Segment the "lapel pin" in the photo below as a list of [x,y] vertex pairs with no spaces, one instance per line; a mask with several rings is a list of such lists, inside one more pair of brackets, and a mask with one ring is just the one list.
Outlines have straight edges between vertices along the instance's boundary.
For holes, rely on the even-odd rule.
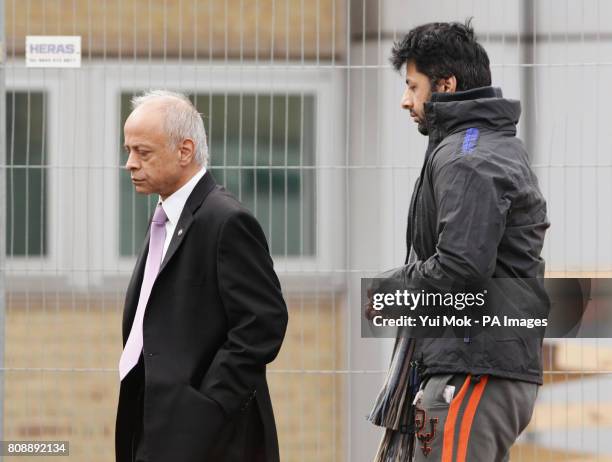
[[183,229],[179,229],[177,235],[180,236],[182,235],[183,231]]

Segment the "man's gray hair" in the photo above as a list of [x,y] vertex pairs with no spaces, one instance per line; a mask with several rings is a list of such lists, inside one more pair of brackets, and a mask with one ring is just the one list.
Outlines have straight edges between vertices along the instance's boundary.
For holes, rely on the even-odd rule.
[[136,96],[131,99],[132,110],[147,102],[159,102],[164,104],[165,127],[169,140],[176,147],[186,139],[191,139],[194,143],[195,155],[195,159],[198,164],[204,166],[208,165],[209,158],[206,133],[202,117],[187,96],[181,93],[163,90],[150,90],[139,96]]

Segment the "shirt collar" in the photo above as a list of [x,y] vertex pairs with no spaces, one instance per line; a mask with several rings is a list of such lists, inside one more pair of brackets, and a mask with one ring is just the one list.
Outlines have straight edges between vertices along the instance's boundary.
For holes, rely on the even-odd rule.
[[163,209],[167,216],[169,221],[172,225],[176,225],[179,219],[186,202],[196,185],[206,172],[206,168],[202,166],[202,169],[195,174],[191,179],[180,188],[164,200],[159,198]]

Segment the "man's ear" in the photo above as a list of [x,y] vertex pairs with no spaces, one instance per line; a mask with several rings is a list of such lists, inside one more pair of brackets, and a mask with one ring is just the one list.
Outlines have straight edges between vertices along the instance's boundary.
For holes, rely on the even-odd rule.
[[184,139],[180,146],[180,164],[184,166],[190,164],[194,158],[195,154],[195,145],[192,139]]
[[455,76],[451,74],[451,76],[446,78],[442,78],[438,80],[436,88],[436,92],[441,93],[453,93],[457,91],[457,81]]

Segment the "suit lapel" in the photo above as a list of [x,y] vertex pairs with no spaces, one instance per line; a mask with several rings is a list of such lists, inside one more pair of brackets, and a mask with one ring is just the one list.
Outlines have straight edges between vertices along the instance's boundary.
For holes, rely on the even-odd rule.
[[148,253],[148,249],[150,234],[150,226],[145,236],[143,246],[140,252],[133,271],[132,276],[127,289],[126,296],[123,323],[123,340],[126,341],[130,331],[137,307],[140,292],[140,288],[144,273]]
[[161,273],[165,267],[167,263],[173,256],[180,246],[184,239],[184,237],[193,223],[193,216],[186,206],[182,212],[167,250],[164,258],[160,266],[159,274]]
[[166,253],[160,267],[159,274],[162,272],[181,245],[194,220],[193,216],[208,194],[217,184],[208,169],[205,174],[196,185],[186,202],[178,222]]

